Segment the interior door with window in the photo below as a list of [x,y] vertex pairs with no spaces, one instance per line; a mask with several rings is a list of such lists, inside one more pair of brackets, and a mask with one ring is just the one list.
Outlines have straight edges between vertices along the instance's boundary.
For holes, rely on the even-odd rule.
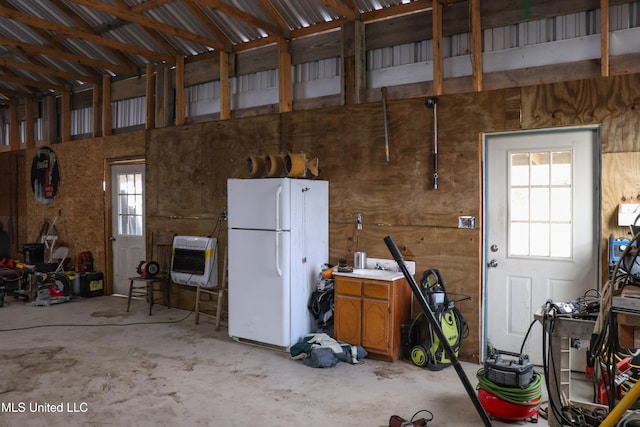
[[129,283],[128,278],[137,275],[136,271],[139,262],[146,259],[144,211],[144,177],[145,167],[144,163],[113,165],[111,170],[112,182],[112,232],[113,294],[128,295]]
[[[599,280],[598,254],[599,208],[597,162],[598,133],[596,128],[574,128],[563,130],[548,130],[485,135],[485,223],[484,273],[485,353],[487,346],[506,351],[519,352],[528,329],[534,318],[534,313],[549,299],[558,302],[572,301],[582,296],[591,289],[598,288]],[[534,325],[523,349],[535,365],[542,365],[542,326]]]

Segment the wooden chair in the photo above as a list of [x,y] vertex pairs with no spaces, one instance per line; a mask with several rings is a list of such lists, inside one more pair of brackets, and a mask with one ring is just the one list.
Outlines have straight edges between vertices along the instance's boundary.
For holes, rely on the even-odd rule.
[[[173,248],[173,235],[157,233],[152,233],[151,244],[151,254],[150,261],[158,262],[159,268],[158,274],[152,277],[142,275],[129,278],[130,283],[127,306],[127,312],[129,312],[132,296],[145,296],[149,305],[149,315],[151,315],[154,302],[154,293],[159,291],[163,292],[164,297],[164,301],[168,308],[171,308],[170,297],[170,274],[171,260]],[[155,287],[159,284],[159,288]]]
[[[200,304],[211,305],[212,307],[215,302],[216,307],[215,316],[215,323],[216,331],[219,331],[222,317],[224,313],[224,308],[225,296],[227,292],[227,277],[228,249],[225,248],[223,267],[223,275],[221,283],[217,286],[213,288],[207,288],[199,286],[197,287],[195,303],[195,325],[199,324]],[[203,300],[201,299],[203,295],[208,295],[210,299]]]

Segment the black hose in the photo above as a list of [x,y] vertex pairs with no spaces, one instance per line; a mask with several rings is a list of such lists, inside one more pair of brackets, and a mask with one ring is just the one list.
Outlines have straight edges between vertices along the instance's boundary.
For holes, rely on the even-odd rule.
[[477,397],[475,389],[471,384],[458,359],[436,319],[418,285],[409,271],[397,246],[391,237],[387,236],[384,240],[393,258],[398,264],[428,320],[432,328],[438,337],[448,357],[451,361],[460,379],[485,426],[491,427],[492,424],[485,410]]

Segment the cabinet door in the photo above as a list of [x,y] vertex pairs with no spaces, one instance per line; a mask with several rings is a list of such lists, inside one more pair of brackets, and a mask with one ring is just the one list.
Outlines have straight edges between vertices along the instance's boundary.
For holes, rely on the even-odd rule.
[[390,354],[391,348],[391,344],[389,335],[390,325],[390,306],[388,301],[380,300],[362,299],[362,346],[369,351],[381,354]]
[[335,300],[335,332],[335,339],[354,345],[359,345],[361,342],[361,299],[358,298],[336,295]]

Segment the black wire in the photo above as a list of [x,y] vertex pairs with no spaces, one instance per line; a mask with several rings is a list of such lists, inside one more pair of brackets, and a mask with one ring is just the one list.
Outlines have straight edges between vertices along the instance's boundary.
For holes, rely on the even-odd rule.
[[561,399],[560,389],[555,367],[555,362],[552,356],[553,354],[552,341],[551,337],[554,331],[555,325],[555,306],[549,301],[547,301],[543,317],[543,338],[542,343],[543,349],[542,353],[543,357],[543,370],[546,386],[548,391],[549,407],[556,419],[560,421],[562,425],[577,426],[573,421],[567,418],[562,410],[562,404],[559,409],[554,399],[550,386],[550,369],[553,373],[556,387],[556,395]]
[[413,415],[410,420],[411,422],[415,421],[414,418],[419,414],[423,412],[428,413],[430,416],[430,418],[425,420],[428,422],[432,421],[434,418],[434,416],[432,412],[428,410],[424,409],[422,409],[413,414]]
[[531,331],[534,324],[538,321],[534,319],[529,326],[524,338],[522,344],[520,348],[520,354],[522,354],[524,349],[525,344]]
[[41,325],[37,325],[24,327],[4,329],[0,329],[0,332],[5,332],[18,331],[42,328],[55,327],[93,327],[116,326],[136,326],[140,325],[161,324],[170,324],[179,323],[185,320],[191,316],[194,312],[190,312],[181,319],[173,321],[142,322],[118,323],[92,324],[61,324]]

